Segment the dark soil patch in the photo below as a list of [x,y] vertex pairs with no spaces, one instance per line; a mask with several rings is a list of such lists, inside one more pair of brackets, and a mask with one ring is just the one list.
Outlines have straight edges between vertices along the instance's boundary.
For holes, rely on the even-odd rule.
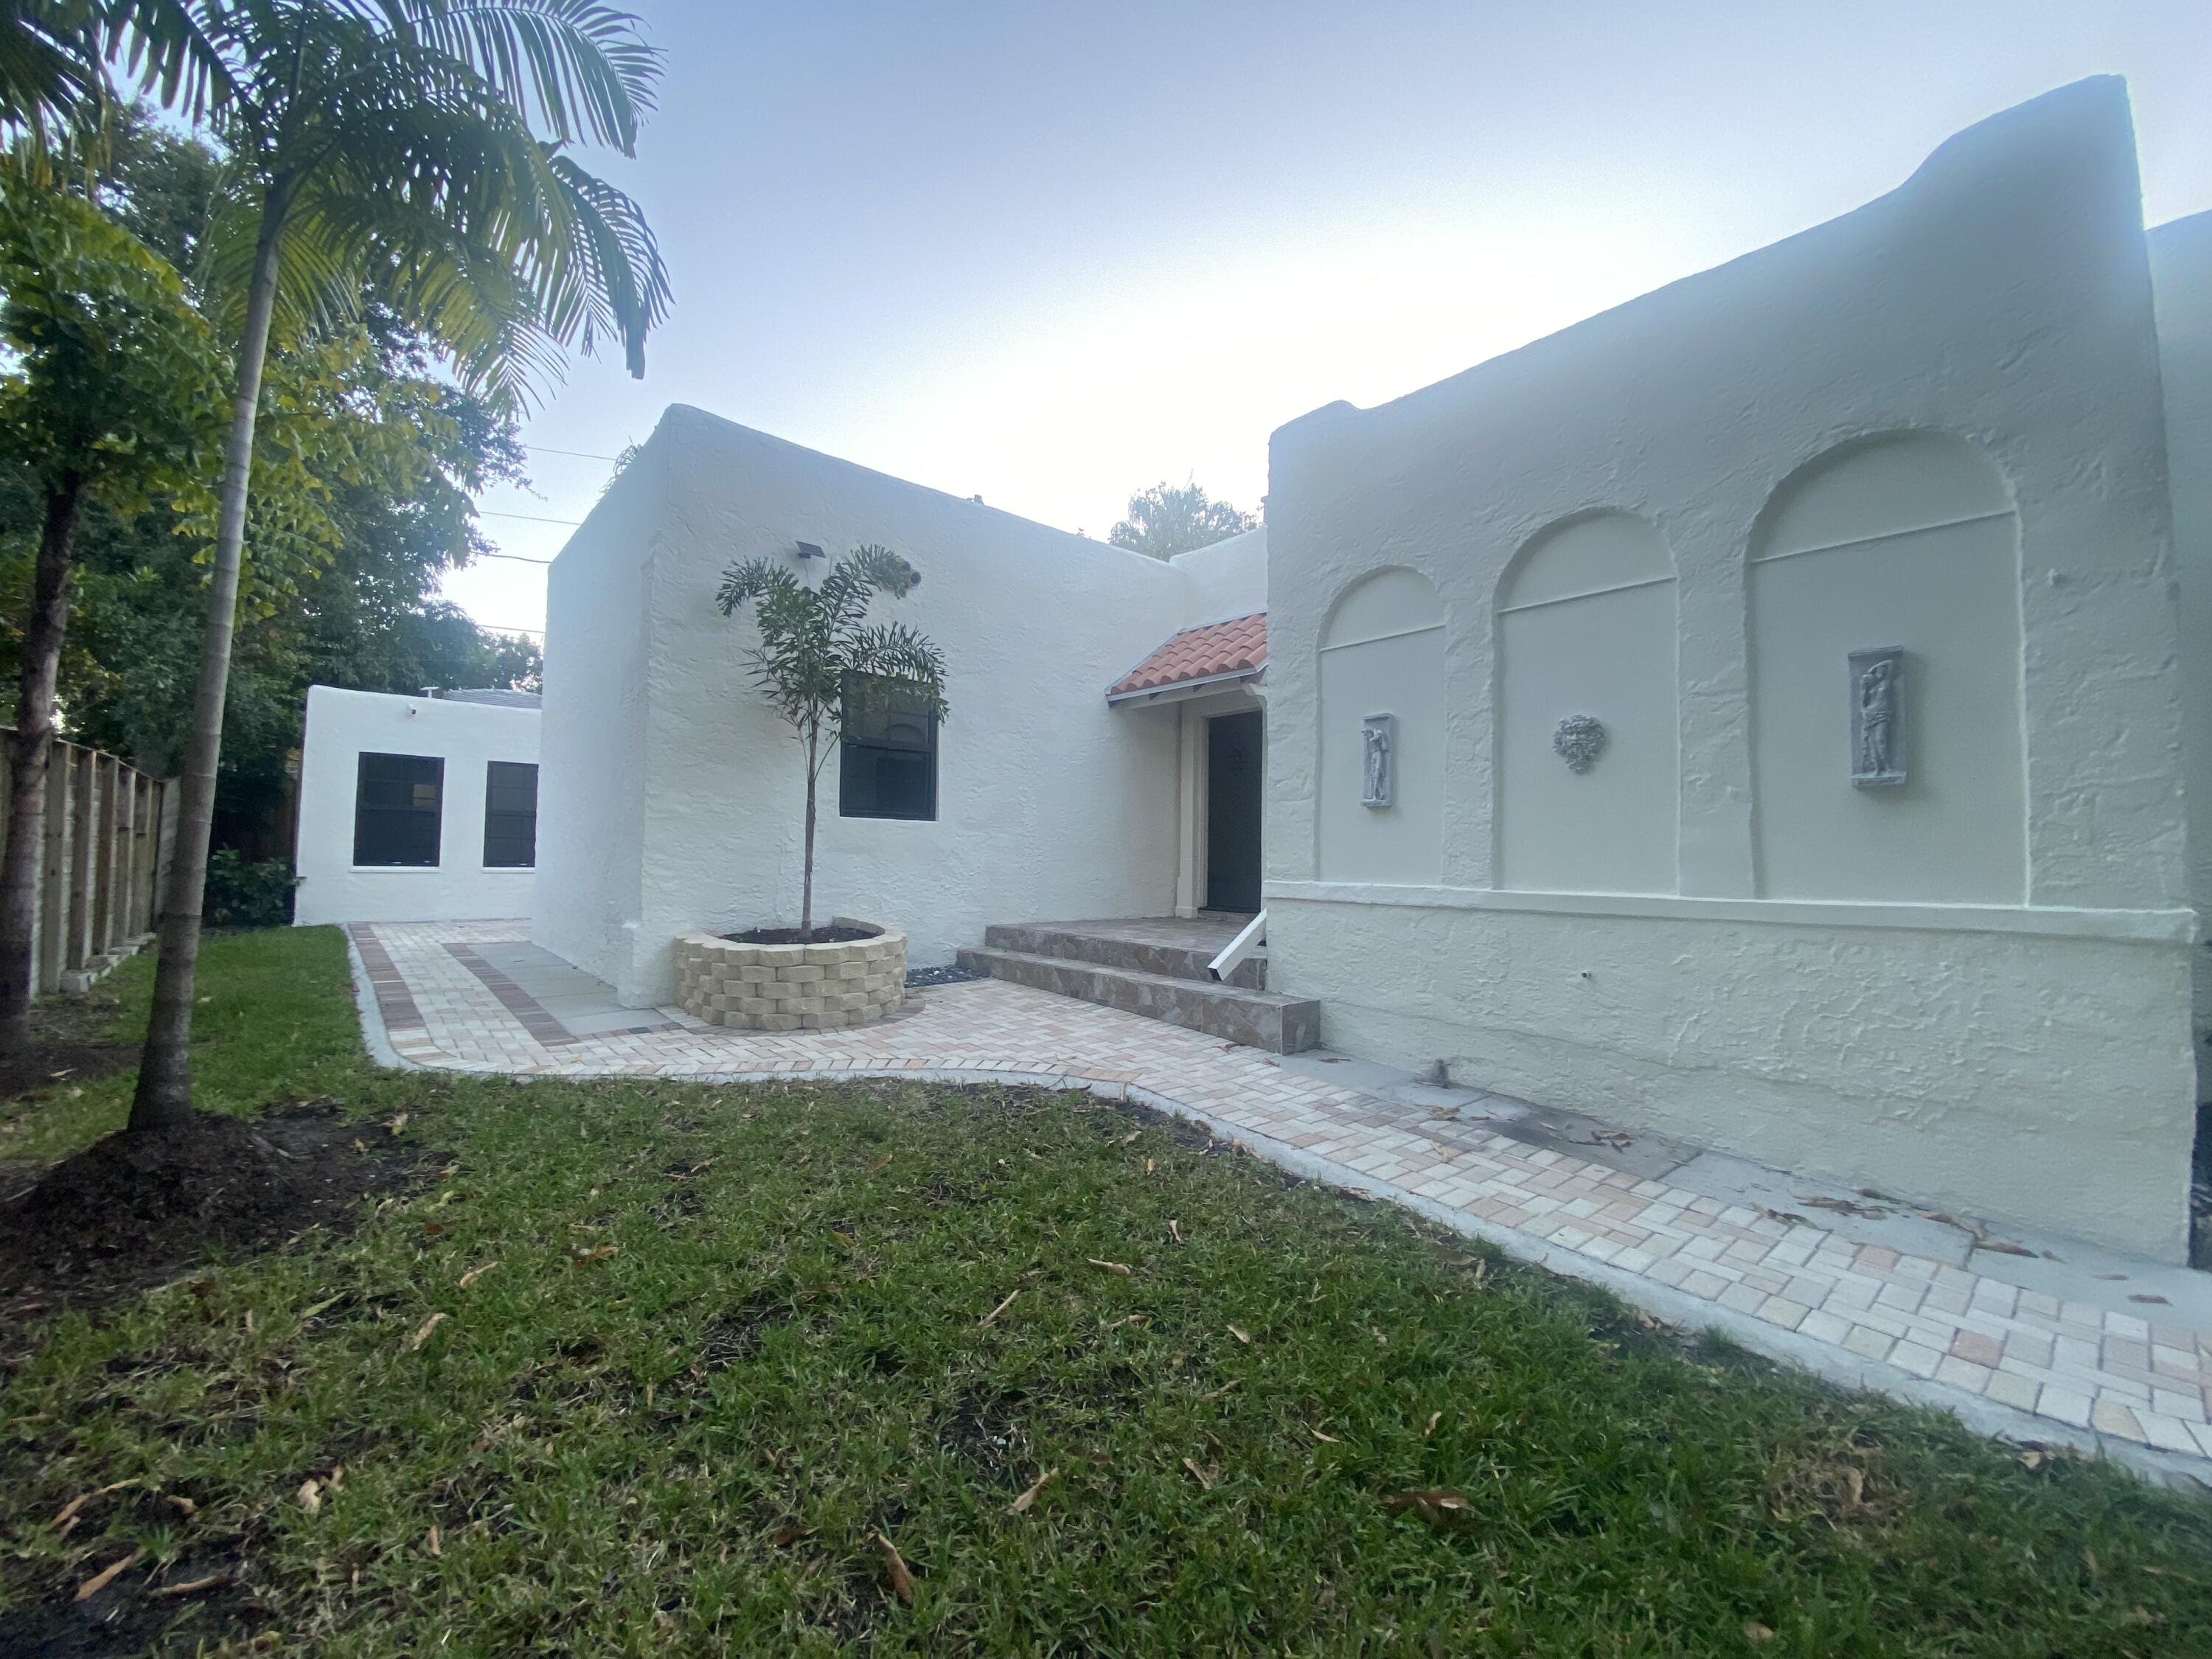
[[11,1057],[0,1057],[0,1100],[42,1099],[54,1092],[131,1067],[140,1052],[137,1043],[109,1040],[118,1005],[112,998],[72,997],[51,1000],[33,1007],[30,1018],[30,1042],[23,1051]]
[[52,1168],[30,1190],[0,1208],[0,1324],[69,1306],[85,1308],[171,1278],[210,1250],[264,1249],[317,1225],[342,1231],[356,1219],[363,1194],[400,1184],[417,1154],[379,1127],[342,1120],[332,1104],[314,1102],[251,1121],[202,1112],[178,1129],[140,1134],[114,1133]]
[[798,928],[762,928],[720,936],[728,941],[739,944],[788,945],[803,943],[823,944],[854,942],[880,937],[882,930],[877,927],[820,926],[813,928],[811,939],[802,942]]

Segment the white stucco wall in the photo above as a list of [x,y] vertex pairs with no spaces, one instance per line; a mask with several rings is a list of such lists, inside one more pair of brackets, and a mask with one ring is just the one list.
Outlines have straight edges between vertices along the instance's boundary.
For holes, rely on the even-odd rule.
[[[2174,540],[2180,580],[2181,665],[2185,696],[2191,895],[2200,919],[2212,918],[2212,211],[2159,227],[2149,233],[2148,243],[2160,337]],[[2197,953],[2197,1030],[2202,1073],[2207,1028],[2212,1028],[2212,955],[2201,947]],[[2212,1086],[2201,1076],[2199,1099],[2212,1097]]]
[[1184,580],[1184,626],[1193,628],[1266,610],[1267,561],[1265,526],[1176,556],[1168,562]]
[[[493,761],[536,763],[539,760],[540,710],[313,686],[308,691],[301,765],[296,860],[295,924],[522,918],[531,915],[534,872],[530,869],[486,869],[483,863],[487,764]],[[361,867],[352,863],[359,757],[363,751],[441,757],[445,762],[438,866]]]
[[[2068,88],[1959,135],[1896,191],[1863,209],[1371,411],[1331,404],[1273,435],[1270,491],[1270,984],[1322,1000],[1325,1042],[1401,1065],[1447,1058],[1464,1080],[1837,1178],[2178,1260],[2183,1248],[2193,1090],[2187,1005],[2191,934],[2181,773],[2182,699],[2156,343],[2131,134],[2123,88],[2109,78]],[[1997,610],[2018,614],[2017,661],[1983,641],[1851,639],[1850,648],[1908,646],[1947,675],[2018,677],[2006,717],[2026,757],[2005,870],[1977,865],[1956,786],[1980,761],[1923,771],[1887,802],[1850,795],[1845,664],[1816,627],[1801,652],[1760,651],[1762,622],[1784,634],[1820,609],[1758,612],[1747,565],[1765,510],[1811,463],[1884,434],[1949,434],[2004,480],[2018,532]],[[1657,893],[1510,890],[1497,866],[1498,584],[1512,556],[1552,527],[1608,508],[1653,525],[1675,561],[1678,791],[1674,878]],[[1359,712],[1327,701],[1322,633],[1342,593],[1383,565],[1418,570],[1444,605],[1443,841],[1437,876],[1409,866],[1353,882],[1323,880],[1325,757]],[[1817,826],[1898,808],[1966,861],[1890,893],[1888,872],[1845,866],[1828,890],[1764,896],[1759,854],[1763,790],[1777,817]],[[1755,765],[1754,727],[1778,677],[1803,674],[1833,699],[1808,765]],[[1828,816],[1802,814],[1804,790],[1838,791]],[[1885,591],[1878,561],[1847,594]]]
[[658,544],[667,447],[656,440],[643,446],[565,545],[548,572],[544,706],[544,763],[540,780],[538,894],[533,912],[533,940],[613,984],[629,970],[639,910],[647,817],[647,579]]
[[[744,654],[757,637],[749,612],[725,620],[712,601],[726,565],[757,555],[787,558],[811,580],[822,567],[794,555],[801,540],[837,556],[871,541],[904,553],[924,575],[904,601],[878,600],[876,616],[902,620],[937,642],[946,658],[951,716],[941,731],[937,820],[912,822],[841,817],[835,757],[823,770],[815,915],[855,915],[903,928],[915,965],[945,963],[993,921],[1162,914],[1174,904],[1176,872],[1176,721],[1172,711],[1115,711],[1103,702],[1105,687],[1186,623],[1185,580],[1175,566],[960,500],[677,405],[668,411],[632,471],[650,501],[630,509],[611,494],[557,562],[548,647],[547,722],[564,774],[642,766],[642,795],[632,794],[627,771],[598,803],[550,790],[541,809],[540,942],[609,979],[633,1006],[664,1001],[673,993],[672,942],[678,932],[795,921],[801,884],[802,751],[752,685]],[[574,905],[554,845],[605,864],[586,920],[568,926],[551,919]],[[612,574],[624,562],[642,575],[644,625],[636,647],[590,637],[623,627],[632,578]],[[640,836],[635,898],[625,891],[627,847],[611,820],[628,816]],[[637,687],[636,714],[608,715],[625,673]],[[605,585],[562,593],[571,560]]]

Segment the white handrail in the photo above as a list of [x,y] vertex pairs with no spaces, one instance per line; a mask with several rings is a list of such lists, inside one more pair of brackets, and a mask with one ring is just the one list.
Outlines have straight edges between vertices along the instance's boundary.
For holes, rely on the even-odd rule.
[[1226,981],[1248,958],[1265,937],[1267,914],[1263,908],[1208,965],[1208,976],[1214,981]]

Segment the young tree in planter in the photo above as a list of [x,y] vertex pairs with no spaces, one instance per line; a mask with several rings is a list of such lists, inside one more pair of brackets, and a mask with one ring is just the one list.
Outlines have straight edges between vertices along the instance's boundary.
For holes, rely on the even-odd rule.
[[760,643],[747,654],[759,689],[792,729],[805,754],[803,886],[799,941],[811,942],[817,783],[823,767],[842,736],[846,714],[884,708],[894,701],[942,719],[947,714],[942,654],[935,645],[898,622],[869,624],[866,613],[875,592],[901,599],[918,585],[921,576],[904,557],[879,545],[865,545],[834,563],[817,588],[805,586],[784,563],[758,557],[729,567],[718,590],[717,605],[726,617],[753,600]]

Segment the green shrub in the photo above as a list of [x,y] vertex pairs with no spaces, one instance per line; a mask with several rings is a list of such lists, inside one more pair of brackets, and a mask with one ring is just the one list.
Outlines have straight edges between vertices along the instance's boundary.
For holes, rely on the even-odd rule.
[[246,928],[283,927],[291,922],[296,880],[289,861],[283,859],[250,860],[235,849],[223,849],[210,855],[203,898],[204,923],[210,927]]

